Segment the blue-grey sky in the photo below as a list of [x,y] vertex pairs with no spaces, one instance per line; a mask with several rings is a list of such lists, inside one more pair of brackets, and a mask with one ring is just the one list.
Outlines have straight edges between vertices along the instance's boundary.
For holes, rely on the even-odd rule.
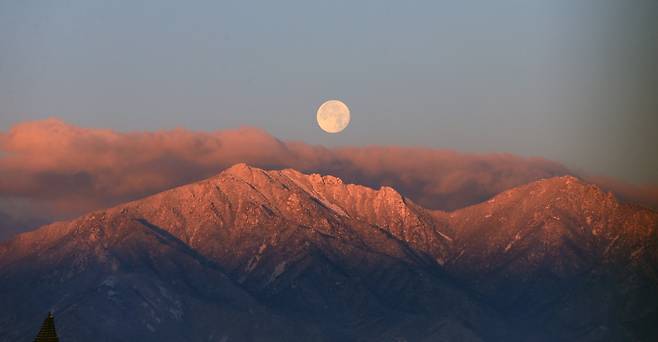
[[[18,122],[56,116],[72,124],[123,130],[154,130],[183,127],[202,131],[248,126],[260,127],[281,139],[328,145],[414,145],[480,152],[505,152],[549,158],[590,174],[611,176],[637,183],[658,183],[658,92],[656,1],[569,1],[229,1],[103,1],[97,0],[61,1],[0,1],[0,131]],[[344,132],[332,136],[320,131],[315,121],[315,110],[324,100],[338,98],[351,106],[352,122]]]

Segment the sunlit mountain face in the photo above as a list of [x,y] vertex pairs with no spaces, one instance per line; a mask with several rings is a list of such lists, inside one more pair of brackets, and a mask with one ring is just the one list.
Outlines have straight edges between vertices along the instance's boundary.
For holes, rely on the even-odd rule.
[[332,175],[304,174],[292,169],[267,171],[240,163],[211,178],[67,221],[54,223],[20,235],[0,245],[0,323],[0,341],[32,340],[48,310],[54,313],[61,341],[182,341],[656,341],[658,337],[658,212],[618,202],[613,195],[572,176],[547,178],[511,188],[482,203],[452,211],[427,210],[388,186],[375,189],[347,183]]

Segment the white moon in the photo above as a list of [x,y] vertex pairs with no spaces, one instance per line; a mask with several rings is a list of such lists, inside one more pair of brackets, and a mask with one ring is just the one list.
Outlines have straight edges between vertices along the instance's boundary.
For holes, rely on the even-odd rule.
[[317,110],[317,121],[321,129],[329,133],[336,133],[340,132],[346,128],[350,121],[350,110],[344,103],[338,100],[330,100],[323,103]]

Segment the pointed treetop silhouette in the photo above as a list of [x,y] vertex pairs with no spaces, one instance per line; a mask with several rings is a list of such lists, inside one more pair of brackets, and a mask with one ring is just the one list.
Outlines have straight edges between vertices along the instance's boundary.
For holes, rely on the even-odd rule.
[[42,324],[41,328],[33,342],[60,342],[57,336],[54,322],[54,318],[51,312],[49,312],[48,315]]

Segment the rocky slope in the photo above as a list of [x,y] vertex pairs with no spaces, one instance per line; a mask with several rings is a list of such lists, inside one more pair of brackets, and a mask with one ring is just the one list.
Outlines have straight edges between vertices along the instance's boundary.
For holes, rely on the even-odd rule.
[[611,196],[572,177],[546,179],[504,192],[487,202],[450,213],[426,210],[390,188],[373,189],[346,183],[332,176],[305,175],[293,170],[267,171],[239,164],[214,177],[73,220],[49,225],[0,245],[0,304],[15,310],[0,312],[0,340],[28,339],[37,329],[43,312],[54,310],[62,340],[89,340],[97,334],[108,340],[197,340],[220,341],[263,340],[384,340],[431,341],[564,340],[603,341],[607,340],[654,341],[658,334],[652,323],[658,318],[658,215],[652,211],[620,204]]

